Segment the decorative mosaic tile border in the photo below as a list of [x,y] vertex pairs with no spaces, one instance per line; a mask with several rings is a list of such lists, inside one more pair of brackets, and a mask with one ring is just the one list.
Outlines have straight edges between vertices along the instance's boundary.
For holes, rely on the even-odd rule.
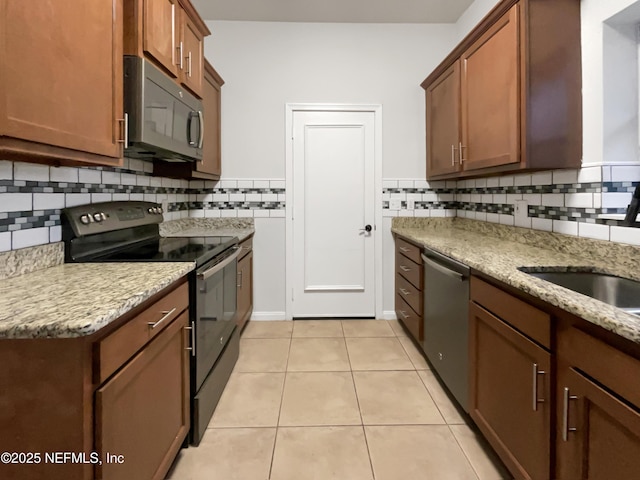
[[[633,192],[638,182],[590,182],[535,185],[497,185],[463,186],[466,181],[459,181],[459,187],[454,188],[448,185],[431,188],[410,186],[385,188],[383,192],[401,201],[399,215],[406,216],[411,210],[430,209],[441,209],[491,214],[514,215],[514,202],[523,199],[528,201],[528,214],[529,218],[589,223],[612,226],[623,226],[623,220],[600,218],[606,215],[623,215],[626,211],[626,207],[603,207],[599,205],[602,193],[616,193],[627,194]],[[455,193],[455,201],[422,201],[418,199],[420,195],[441,197]],[[592,205],[588,207],[567,205],[572,202],[579,203],[583,202]],[[383,199],[383,210],[390,210],[390,202]],[[413,200],[414,208],[409,208],[410,200]],[[415,183],[426,183],[416,179]],[[397,182],[407,183],[407,180]]]

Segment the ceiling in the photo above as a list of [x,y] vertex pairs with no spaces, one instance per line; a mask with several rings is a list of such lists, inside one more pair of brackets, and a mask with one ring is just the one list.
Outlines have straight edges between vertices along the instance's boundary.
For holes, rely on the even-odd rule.
[[191,0],[204,20],[262,21],[283,22],[320,22],[343,23],[454,23],[474,0]]

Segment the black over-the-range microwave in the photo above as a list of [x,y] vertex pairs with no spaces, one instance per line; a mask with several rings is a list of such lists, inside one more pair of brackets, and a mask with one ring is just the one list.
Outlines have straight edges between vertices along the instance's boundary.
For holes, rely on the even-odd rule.
[[179,85],[147,60],[136,56],[124,56],[124,101],[125,123],[125,156],[143,159],[160,159],[170,161],[197,161],[202,159],[202,146],[204,131],[203,108],[202,102]]

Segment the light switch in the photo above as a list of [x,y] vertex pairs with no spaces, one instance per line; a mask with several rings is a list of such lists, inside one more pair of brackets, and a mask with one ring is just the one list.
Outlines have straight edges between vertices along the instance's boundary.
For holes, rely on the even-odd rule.
[[389,209],[392,210],[400,210],[401,208],[401,200],[399,199],[391,199],[389,202]]

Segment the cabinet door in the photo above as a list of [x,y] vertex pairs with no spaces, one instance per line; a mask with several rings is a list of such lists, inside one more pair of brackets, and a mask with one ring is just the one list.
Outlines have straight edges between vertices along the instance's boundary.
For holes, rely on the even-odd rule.
[[221,176],[221,79],[214,76],[215,70],[208,64],[205,69],[203,92],[203,100],[205,133],[203,145],[203,158],[196,166],[197,171],[217,176]]
[[459,154],[460,138],[460,61],[458,60],[427,88],[426,93],[427,160],[427,178],[442,174],[458,172],[460,168]]
[[146,53],[152,57],[174,77],[178,77],[178,67],[181,65],[179,55],[179,47],[177,39],[179,34],[178,25],[179,13],[180,7],[176,0],[144,0],[144,23],[143,48]]
[[97,469],[98,479],[163,479],[188,432],[189,426],[189,360],[185,328],[189,322],[186,310],[169,326],[145,347],[103,386],[96,391],[96,448],[103,456],[107,453],[123,455],[124,463],[108,463],[104,461]]
[[[122,0],[93,0],[89,2],[78,2],[8,0],[1,2],[0,13],[0,143],[0,151],[6,150],[18,154],[110,164],[119,164],[122,151],[122,92],[123,76],[122,53]],[[102,158],[82,154],[83,152],[98,155]]]
[[250,316],[252,309],[252,298],[253,290],[252,286],[253,282],[252,275],[252,268],[253,252],[251,251],[238,262],[237,304],[238,312],[237,311],[238,327],[242,328]]
[[518,163],[520,159],[520,34],[519,6],[517,3],[461,56],[462,66],[461,94],[462,116],[462,147],[460,152],[463,170],[469,170]]
[[640,412],[622,401],[572,368],[564,368],[558,371],[558,403],[557,474],[558,479],[593,480],[626,479],[637,478],[640,471]]
[[551,355],[547,352],[504,322],[471,301],[469,330],[470,356],[470,415],[506,465],[517,478],[550,479],[550,440],[551,432],[550,377]]
[[195,24],[186,13],[182,12],[182,19],[181,23],[182,33],[181,37],[183,42],[183,66],[181,79],[182,83],[192,91],[197,97],[202,98],[203,92],[204,57],[203,50],[203,37]]

